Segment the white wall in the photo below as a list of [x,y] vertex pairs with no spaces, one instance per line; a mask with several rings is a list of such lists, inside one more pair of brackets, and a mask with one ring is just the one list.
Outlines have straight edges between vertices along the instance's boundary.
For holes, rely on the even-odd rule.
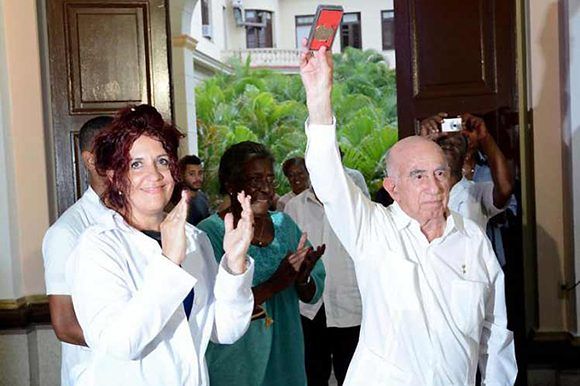
[[202,36],[201,9],[201,1],[198,1],[194,8],[191,31],[192,35],[198,42],[195,49],[217,59],[221,58],[221,51],[226,49],[226,44],[231,44],[231,42],[226,43],[226,39],[224,25],[226,25],[228,30],[233,29],[233,16],[230,14],[232,20],[224,19],[223,7],[226,6],[226,13],[231,13],[231,4],[230,0],[212,0],[210,3],[210,22],[212,26],[212,35],[211,39]]
[[559,284],[573,280],[573,271],[567,236],[571,230],[566,221],[568,193],[565,188],[568,180],[565,171],[567,162],[567,151],[564,141],[566,135],[564,124],[567,112],[563,108],[564,75],[562,71],[567,59],[561,49],[562,30],[559,0],[534,0],[529,2],[529,45],[531,92],[530,106],[533,110],[533,139],[535,147],[534,156],[537,252],[538,262],[538,282],[539,330],[544,332],[555,331],[574,331],[577,326],[570,323],[573,305],[571,298],[563,297]]

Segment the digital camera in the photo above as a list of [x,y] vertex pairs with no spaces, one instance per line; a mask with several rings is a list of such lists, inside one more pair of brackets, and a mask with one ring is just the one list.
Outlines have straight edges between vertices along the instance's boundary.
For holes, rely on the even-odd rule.
[[462,121],[460,117],[455,117],[457,118],[448,118],[443,120],[441,124],[441,128],[442,132],[458,132],[462,130]]

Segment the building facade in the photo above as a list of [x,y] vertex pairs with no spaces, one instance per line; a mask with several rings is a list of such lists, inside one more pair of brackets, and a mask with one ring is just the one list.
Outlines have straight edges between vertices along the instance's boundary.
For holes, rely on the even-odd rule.
[[[297,72],[299,56],[302,38],[307,37],[318,5],[328,3],[323,1],[309,0],[199,0],[194,8],[191,28],[192,36],[197,42],[196,50],[198,54],[195,64],[197,81],[209,76],[215,71],[224,70],[218,63],[227,63],[232,56],[244,61],[250,56],[252,66],[270,68],[288,72]],[[333,52],[339,52],[350,46],[364,50],[372,49],[383,54],[390,67],[395,68],[394,37],[394,17],[393,0],[381,2],[370,0],[355,2],[340,0],[332,3],[343,7],[345,13],[333,46]]]

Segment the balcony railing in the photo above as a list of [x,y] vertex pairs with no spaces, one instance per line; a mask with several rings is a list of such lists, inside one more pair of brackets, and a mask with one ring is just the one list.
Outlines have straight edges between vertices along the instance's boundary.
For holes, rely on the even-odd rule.
[[250,67],[269,68],[279,70],[286,72],[298,72],[299,68],[299,64],[300,50],[296,49],[259,48],[261,49],[245,49],[226,51],[223,54],[225,60],[232,57],[238,58],[243,64],[250,56]]

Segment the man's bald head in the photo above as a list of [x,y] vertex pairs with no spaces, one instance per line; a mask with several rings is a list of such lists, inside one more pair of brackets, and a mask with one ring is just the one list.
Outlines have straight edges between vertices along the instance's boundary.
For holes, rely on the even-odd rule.
[[444,159],[444,154],[440,147],[436,143],[429,139],[419,136],[410,136],[400,140],[391,147],[387,153],[385,159],[385,163],[387,174],[390,177],[397,178],[400,174],[401,161],[406,160],[419,154],[426,154],[424,152],[440,154]]
[[449,189],[449,168],[444,153],[436,143],[423,137],[413,136],[402,139],[391,148],[386,158],[388,176],[384,180],[383,185],[400,208],[412,218],[418,221],[422,225],[435,222],[441,223],[446,218]]

